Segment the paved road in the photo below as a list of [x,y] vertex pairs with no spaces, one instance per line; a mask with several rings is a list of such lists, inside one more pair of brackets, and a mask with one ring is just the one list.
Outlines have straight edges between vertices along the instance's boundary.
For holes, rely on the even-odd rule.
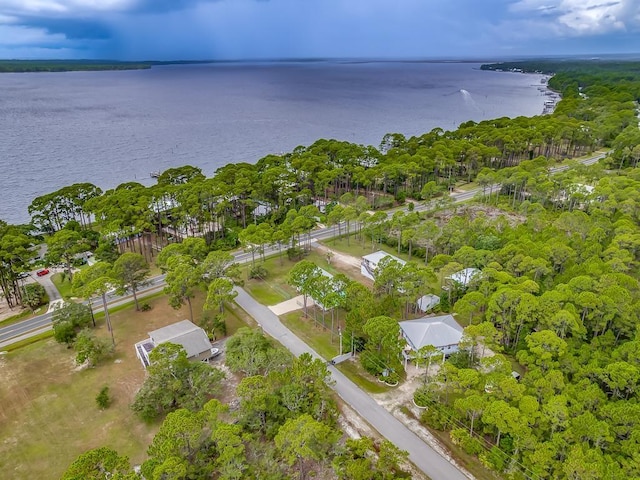
[[[0,347],[10,343],[11,339],[25,335],[27,332],[39,330],[50,325],[51,318],[50,314],[46,314],[17,323],[8,327],[0,328]],[[332,226],[314,230],[310,235],[310,240],[326,240],[336,236],[337,228]],[[454,203],[460,203],[469,200],[482,193],[482,187],[464,192],[452,194],[451,197]],[[249,263],[253,256],[247,252],[234,253],[237,263]],[[604,157],[607,153],[600,153],[586,159],[579,162],[589,166]],[[435,202],[424,203],[415,205],[414,211],[423,211],[435,208]],[[279,253],[278,246],[266,246],[263,254],[267,256]],[[150,279],[153,287],[164,284],[164,274]],[[567,165],[550,168],[550,173],[553,174],[571,168]],[[485,187],[484,194],[495,192],[501,186],[498,184]],[[388,210],[386,215],[391,216],[399,210],[407,210],[406,206]],[[111,294],[106,301],[111,302],[122,298]],[[101,306],[97,299],[93,304]],[[305,242],[304,235],[301,240]]]
[[[334,367],[328,366],[335,382],[334,389],[346,403],[347,403],[382,435],[401,449],[409,452],[409,459],[418,468],[433,479],[450,480],[466,480],[470,478],[466,475],[427,444]],[[236,286],[235,290],[238,294],[235,300],[237,304],[256,320],[264,332],[276,339],[297,356],[306,352],[317,358],[323,359],[317,353],[280,322],[279,318],[266,307],[255,300],[242,288]]]
[[[50,312],[1,328],[0,329],[0,348],[8,345],[23,338],[32,332],[39,333],[51,327],[52,313]],[[165,275],[161,275],[152,278],[147,286],[137,294],[139,298],[155,293],[163,288]],[[109,307],[113,307],[133,301],[133,297],[130,293],[120,296],[113,293],[107,295],[107,302]],[[95,313],[102,310],[102,298],[92,298],[92,307]]]

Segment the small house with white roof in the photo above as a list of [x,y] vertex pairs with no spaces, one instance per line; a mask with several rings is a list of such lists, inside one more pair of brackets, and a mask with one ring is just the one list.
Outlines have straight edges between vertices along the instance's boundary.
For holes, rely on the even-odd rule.
[[386,252],[382,251],[376,251],[376,252],[366,255],[362,257],[361,268],[361,274],[366,277],[372,280],[375,280],[375,273],[381,260],[388,257],[398,262],[402,265],[406,265],[405,261]]

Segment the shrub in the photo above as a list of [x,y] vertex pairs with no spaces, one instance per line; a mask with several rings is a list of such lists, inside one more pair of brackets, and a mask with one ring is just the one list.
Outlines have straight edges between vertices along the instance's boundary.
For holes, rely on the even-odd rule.
[[488,468],[492,469],[499,472],[503,471],[506,467],[508,463],[509,457],[497,447],[494,446],[490,451],[481,454],[479,458],[482,463]]
[[140,306],[140,310],[146,312],[146,311],[150,311],[152,308],[150,304],[145,302]]
[[109,393],[109,386],[104,386],[96,397],[96,403],[100,409],[104,410],[109,407],[111,403],[111,399]]
[[414,393],[414,401],[417,406],[422,407],[426,407],[434,401],[434,395],[428,386],[425,385],[417,389]]
[[287,255],[288,259],[292,261],[296,261],[301,260],[304,255],[304,250],[298,246],[294,246],[287,249]]
[[81,364],[87,361],[91,367],[95,366],[102,360],[113,353],[113,345],[109,340],[96,337],[93,332],[87,329],[83,329],[77,336],[74,344],[74,348],[76,352],[76,363]]
[[470,356],[468,351],[463,349],[453,353],[448,357],[447,362],[456,367],[460,369],[466,368],[470,368],[472,365],[470,360]]
[[436,430],[443,431],[447,430],[451,423],[453,412],[443,404],[436,404],[422,412],[420,419],[422,423]]
[[377,377],[381,374],[385,367],[385,357],[373,351],[365,350],[360,356],[361,363],[363,367],[366,371],[372,375]]
[[33,283],[24,285],[23,290],[23,303],[32,309],[34,309],[38,307],[44,303],[46,292],[43,286],[37,283]]
[[266,268],[262,265],[254,265],[249,271],[249,278],[252,279],[264,279],[268,276],[268,272]]
[[483,447],[480,441],[476,438],[471,436],[467,430],[463,428],[458,428],[450,431],[450,437],[453,443],[460,446],[465,452],[471,455],[478,455],[484,451]]

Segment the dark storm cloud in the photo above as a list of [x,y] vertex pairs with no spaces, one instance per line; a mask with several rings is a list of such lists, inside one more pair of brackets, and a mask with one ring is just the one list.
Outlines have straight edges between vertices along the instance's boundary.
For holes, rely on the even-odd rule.
[[[114,58],[133,59],[217,58],[368,57],[473,57],[505,54],[566,53],[585,51],[589,45],[606,45],[613,52],[624,49],[639,48],[640,8],[638,0],[0,0],[0,51],[22,45],[26,48],[48,48],[58,42],[60,48]],[[619,41],[627,33],[625,44]],[[571,44],[564,40],[576,38]]]
[[52,35],[61,34],[66,38],[72,40],[93,39],[109,39],[112,35],[112,31],[109,25],[99,20],[76,18],[70,18],[28,17],[24,17],[19,20],[19,24],[27,27],[41,29]]

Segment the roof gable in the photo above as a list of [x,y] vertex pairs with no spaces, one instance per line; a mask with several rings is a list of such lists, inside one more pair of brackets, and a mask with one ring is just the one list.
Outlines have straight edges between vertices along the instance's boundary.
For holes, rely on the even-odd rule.
[[191,332],[200,328],[190,321],[188,320],[184,320],[161,328],[148,333],[149,335],[157,344],[169,341],[174,338],[189,332]]
[[401,322],[399,324],[405,336],[414,349],[419,349],[426,345],[432,345],[436,347],[441,347],[458,344],[462,336],[462,328],[451,315],[434,317],[424,317],[420,319]]
[[387,257],[391,257],[394,260],[398,262],[402,265],[406,264],[406,262],[399,258],[384,251],[380,250],[364,256],[362,258],[373,264],[377,265],[381,260]]
[[181,346],[185,349],[188,358],[198,355],[206,351],[211,349],[211,344],[205,331],[188,320],[184,320],[148,333],[155,345],[170,342]]

